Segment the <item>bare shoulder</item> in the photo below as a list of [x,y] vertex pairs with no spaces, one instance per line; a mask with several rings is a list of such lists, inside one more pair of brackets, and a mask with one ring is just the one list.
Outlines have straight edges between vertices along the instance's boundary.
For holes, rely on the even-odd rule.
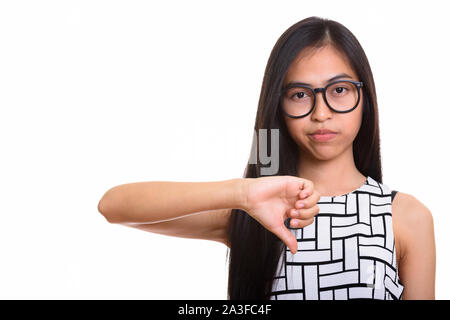
[[413,195],[398,191],[392,203],[392,209],[393,223],[395,231],[398,236],[400,251],[400,256],[404,256],[409,246],[410,246],[424,238],[430,236],[433,232],[433,219],[432,214],[428,207]]
[[392,203],[393,212],[395,210],[396,216],[405,224],[409,226],[415,226],[419,223],[424,222],[432,222],[432,214],[428,207],[419,200],[414,196],[410,194],[398,191]]
[[405,289],[403,296],[403,300],[416,299],[435,299],[436,248],[435,241],[433,217],[431,212],[427,206],[414,196],[406,193],[398,192],[392,203],[392,212],[394,231],[401,241],[401,248],[400,246],[401,257],[398,261],[400,279],[402,279]]

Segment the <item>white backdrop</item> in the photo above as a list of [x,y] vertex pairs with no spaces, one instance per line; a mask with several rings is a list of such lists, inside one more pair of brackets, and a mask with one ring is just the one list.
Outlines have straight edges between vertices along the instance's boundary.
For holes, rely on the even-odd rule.
[[449,118],[448,80],[450,51],[447,39],[450,26],[444,1],[428,1],[426,6],[418,1],[379,1],[370,3],[358,1],[225,1],[0,1],[0,132],[1,136],[0,197],[0,299],[226,299],[227,280],[226,247],[218,242],[164,236],[108,223],[97,210],[97,203],[106,190],[118,184],[141,181],[213,181],[241,177],[249,155],[255,115],[265,66],[271,50],[279,36],[294,23],[312,15],[333,19],[347,26],[360,41],[370,61],[377,88],[380,116],[383,181],[393,189],[412,194],[429,208],[434,216],[437,250],[436,299],[448,299],[450,261],[445,249],[449,239],[447,198]]

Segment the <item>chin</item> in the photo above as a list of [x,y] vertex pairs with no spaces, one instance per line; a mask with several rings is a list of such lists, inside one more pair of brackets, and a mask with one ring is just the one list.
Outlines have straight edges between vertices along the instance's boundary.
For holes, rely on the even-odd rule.
[[311,155],[319,161],[328,161],[333,159],[337,157],[339,155],[335,153],[330,153],[326,154],[322,153],[315,153]]
[[318,144],[309,149],[300,151],[303,153],[307,152],[310,156],[318,160],[325,161],[333,159],[340,155],[344,150],[340,147],[335,145],[329,144]]

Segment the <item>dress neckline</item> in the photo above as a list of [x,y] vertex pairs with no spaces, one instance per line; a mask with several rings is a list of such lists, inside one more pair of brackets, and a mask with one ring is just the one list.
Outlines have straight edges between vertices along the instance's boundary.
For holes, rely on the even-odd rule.
[[361,189],[368,183],[370,177],[368,175],[365,180],[360,186],[353,190],[347,193],[338,195],[326,195],[319,197],[322,198],[333,198],[346,196],[360,190]]

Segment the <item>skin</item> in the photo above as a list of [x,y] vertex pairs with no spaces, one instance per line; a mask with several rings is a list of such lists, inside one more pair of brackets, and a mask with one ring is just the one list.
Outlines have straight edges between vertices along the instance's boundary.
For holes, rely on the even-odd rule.
[[[285,116],[286,125],[292,137],[299,147],[301,161],[298,168],[304,178],[312,181],[316,190],[323,196],[331,196],[344,194],[350,192],[363,184],[366,178],[356,167],[353,156],[353,142],[361,126],[362,116],[363,92],[361,89],[361,97],[358,107],[349,113],[337,113],[328,108],[321,93],[318,93],[314,110],[307,117],[295,119]],[[435,299],[435,249],[433,219],[430,210],[413,196],[402,192],[398,192],[392,204],[392,214],[397,263],[400,280],[404,285],[403,299]],[[342,73],[348,74],[351,78],[341,78],[351,80],[360,81],[345,57],[332,47],[328,45],[319,49],[309,49],[303,50],[289,68],[283,84],[293,81],[309,83],[313,88],[326,86],[327,80],[336,75]],[[326,128],[338,133],[333,139],[326,142],[315,142],[308,134],[320,128]]]

